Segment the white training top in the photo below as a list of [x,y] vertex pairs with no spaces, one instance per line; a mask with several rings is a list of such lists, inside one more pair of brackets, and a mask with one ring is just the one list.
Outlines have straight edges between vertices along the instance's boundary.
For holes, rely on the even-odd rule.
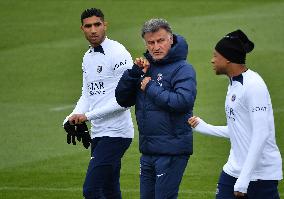
[[225,105],[225,109],[227,121],[227,126],[213,126],[204,122],[203,120],[199,119],[199,123],[194,130],[206,134],[229,138],[231,143],[231,148],[229,157],[227,162],[223,168],[224,172],[238,179],[233,190],[246,193],[250,181],[261,180],[280,180],[283,178],[282,169],[282,161],[280,153],[275,140],[275,134],[274,119],[272,105],[269,93],[265,83],[261,77],[257,73],[250,70],[247,71],[238,76],[231,78],[228,88]]
[[83,72],[83,83],[81,96],[74,110],[67,118],[76,113],[85,114],[88,120],[91,121],[91,138],[106,136],[113,137],[134,138],[134,130],[130,110],[122,107],[117,102],[115,96],[115,89],[124,71],[133,67],[133,62],[130,54],[123,45],[106,37],[99,47],[93,48],[91,47],[85,54],[83,58],[82,68]]

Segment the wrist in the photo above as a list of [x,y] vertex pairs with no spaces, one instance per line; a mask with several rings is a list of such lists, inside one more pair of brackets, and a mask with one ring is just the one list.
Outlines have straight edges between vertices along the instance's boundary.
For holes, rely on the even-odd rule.
[[139,65],[134,64],[132,68],[132,69],[129,70],[129,75],[133,77],[140,77],[145,74],[142,70],[143,69],[138,66]]

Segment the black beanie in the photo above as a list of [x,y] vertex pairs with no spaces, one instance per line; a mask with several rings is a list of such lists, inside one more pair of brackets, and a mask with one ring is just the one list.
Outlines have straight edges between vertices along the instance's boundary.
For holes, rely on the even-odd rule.
[[254,48],[254,43],[248,39],[248,38],[241,30],[237,30],[230,33],[225,36],[216,44],[215,49],[217,52],[230,61],[234,63],[241,64],[245,64],[246,54],[247,53],[251,52]]

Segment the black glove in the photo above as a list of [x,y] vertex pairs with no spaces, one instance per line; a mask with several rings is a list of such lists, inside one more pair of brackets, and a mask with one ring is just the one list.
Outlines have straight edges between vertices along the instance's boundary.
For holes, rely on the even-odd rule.
[[75,125],[71,125],[69,121],[67,121],[64,125],[63,127],[67,134],[67,143],[70,144],[72,140],[72,144],[75,145],[76,145],[75,137],[76,137]]
[[88,148],[89,147],[91,142],[91,139],[88,129],[87,125],[84,121],[83,123],[79,124],[76,125],[77,140],[80,141],[82,140],[83,145],[87,150]]
[[72,140],[72,144],[75,145],[76,145],[76,137],[79,142],[81,142],[82,140],[83,145],[87,150],[90,145],[91,141],[91,138],[89,134],[88,128],[86,123],[84,122],[80,124],[73,125],[68,121],[64,124],[64,128],[67,133],[67,143],[70,144]]

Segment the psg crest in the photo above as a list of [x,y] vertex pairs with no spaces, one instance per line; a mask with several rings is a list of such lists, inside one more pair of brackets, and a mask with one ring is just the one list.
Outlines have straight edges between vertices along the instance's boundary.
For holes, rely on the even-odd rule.
[[237,95],[233,94],[231,100],[232,101],[234,102],[236,98],[236,96]]
[[162,82],[163,76],[160,72],[158,75],[157,73],[157,81],[160,86],[162,86]]
[[102,69],[102,66],[98,66],[97,68],[97,72],[100,73],[101,73]]
[[160,72],[157,76],[157,81],[161,81],[163,77],[163,76]]

